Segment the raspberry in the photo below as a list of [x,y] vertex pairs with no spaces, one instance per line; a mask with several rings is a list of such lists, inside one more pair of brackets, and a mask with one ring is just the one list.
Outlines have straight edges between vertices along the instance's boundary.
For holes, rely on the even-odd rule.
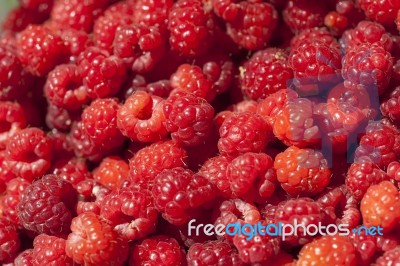
[[72,233],[70,233],[66,242],[66,254],[76,262],[76,263],[94,266],[95,265],[114,265],[116,266],[123,265],[128,256],[128,244],[118,236],[111,226],[106,223],[98,216],[90,212],[86,212],[74,218],[72,221],[71,227]]
[[312,41],[317,40],[326,44],[331,47],[337,47],[338,44],[337,41],[327,29],[323,27],[323,28],[316,27],[314,28],[310,28],[302,30],[296,35],[291,39],[290,48],[294,48],[298,47],[305,42],[309,42]]
[[387,99],[381,104],[380,109],[383,115],[394,121],[398,122],[400,119],[400,86],[398,86],[393,89]]
[[239,102],[232,106],[233,112],[237,113],[246,112],[253,113],[257,113],[258,102],[253,100],[244,100],[240,102]]
[[78,110],[70,111],[52,104],[49,104],[47,108],[46,118],[46,125],[51,129],[56,129],[57,131],[64,132],[68,131],[71,129],[72,123],[80,119],[81,114],[81,110]]
[[61,265],[72,266],[73,262],[71,258],[69,258],[66,254],[65,248],[66,244],[66,240],[64,239],[53,236],[49,236],[45,234],[41,234],[34,238],[34,244],[33,242],[34,248],[32,254],[32,262],[34,266],[47,265]]
[[215,196],[215,190],[212,184],[204,177],[184,168],[178,167],[179,168],[168,169],[164,170],[158,174],[153,183],[152,194],[156,208],[163,213],[163,218],[175,225],[182,225],[191,219],[196,213],[197,209],[206,203],[212,201]]
[[240,259],[238,255],[236,250],[229,245],[229,243],[217,240],[213,241],[209,241],[204,243],[195,243],[189,248],[187,256],[188,266],[193,266],[197,265],[201,266],[210,265],[243,266],[244,264]]
[[380,23],[387,25],[392,25],[396,17],[398,11],[400,7],[400,1],[392,1],[384,0],[380,1],[362,0],[357,0],[357,2],[360,7],[365,13],[367,17]]
[[312,41],[307,41],[300,44],[292,50],[289,56],[289,65],[293,68],[294,78],[293,82],[299,90],[301,92],[307,95],[312,95],[313,92],[321,90],[324,88],[324,84],[335,83],[340,80],[341,58],[340,50],[336,47],[330,46],[323,41],[316,40]]
[[199,97],[203,98],[207,98],[212,86],[212,84],[200,67],[186,64],[182,64],[177,70],[171,77],[171,87],[178,90],[182,90],[187,92],[192,93]]
[[76,188],[81,181],[92,178],[92,176],[88,168],[87,163],[85,159],[79,158],[73,157],[75,158],[64,160],[66,159],[61,159],[53,164],[54,170],[52,171],[55,176],[56,174],[59,178],[68,182],[75,188]]
[[227,33],[232,38],[235,43],[244,48],[250,50],[257,50],[266,46],[272,35],[272,33],[276,27],[278,17],[277,12],[271,4],[267,3],[259,3],[243,1],[238,3],[237,8],[237,15],[231,20],[227,21]]
[[159,81],[147,84],[146,87],[143,88],[143,90],[155,96],[156,96],[163,98],[167,98],[169,95],[172,89],[170,85],[170,81],[168,80],[159,80]]
[[10,10],[10,11],[2,22],[1,27],[4,31],[9,31],[15,33],[20,32],[30,25],[35,24],[40,24],[46,21],[49,17],[48,10],[33,9],[29,9],[21,6],[17,6],[16,8]]
[[27,123],[24,112],[21,106],[17,103],[1,101],[0,104],[0,121],[1,125],[0,132],[0,148],[5,150],[7,143],[15,133],[26,127]]
[[173,0],[137,0],[135,3],[135,15],[133,19],[135,23],[147,26],[156,26],[162,30],[166,29],[168,21],[168,17],[170,12],[173,5]]
[[377,259],[375,264],[376,266],[395,265],[400,263],[400,246],[398,246],[386,252],[383,255]]
[[178,143],[182,143],[186,146],[193,146],[201,144],[210,133],[213,125],[214,109],[207,101],[202,98],[183,91],[176,91],[169,96],[167,100],[163,105],[163,111],[166,118],[165,125],[166,129],[171,133],[171,138]]
[[382,181],[381,183],[374,185],[370,186],[363,197],[360,206],[361,213],[363,218],[363,224],[368,227],[371,226],[379,226],[383,228],[384,232],[388,232],[394,228],[398,223],[400,219],[400,211],[399,194],[398,190],[391,182],[387,181]]
[[0,261],[4,263],[14,258],[17,253],[19,249],[21,244],[16,228],[8,221],[2,219],[1,221],[0,219]]
[[43,10],[48,9],[46,10],[51,10],[54,1],[52,0],[21,0],[20,2],[21,6],[22,6],[31,10]]
[[32,256],[33,252],[33,249],[26,249],[26,250],[22,252],[15,258],[14,263],[15,266],[33,266],[33,264],[32,260],[33,260]]
[[322,26],[324,17],[326,12],[326,6],[321,2],[313,0],[309,1],[305,0],[289,0],[286,5],[283,11],[283,17],[285,22],[290,28],[294,32],[306,29],[311,28]]
[[344,57],[343,62],[342,75],[345,81],[344,82],[345,87],[350,88],[363,88],[369,90],[374,90],[381,94],[387,89],[392,72],[393,60],[389,52],[386,51],[384,47],[378,43],[371,44],[364,44],[353,48],[348,51]]
[[360,163],[354,162],[350,167],[347,173],[346,178],[346,186],[349,191],[356,199],[361,200],[368,188],[372,185],[380,183],[381,181],[388,180],[389,176],[382,170],[377,167],[377,166],[370,162],[364,162]]
[[71,64],[66,64],[64,65],[60,65],[50,72],[48,76],[46,84],[44,90],[48,101],[57,106],[70,110],[74,110],[79,109],[84,105],[88,103],[90,99],[89,100],[87,89],[82,83],[81,80],[82,80],[76,66]]
[[24,95],[30,87],[32,80],[31,76],[23,67],[20,61],[14,52],[8,50],[0,45],[0,61],[2,62],[0,66],[0,100],[5,101],[10,100],[14,100]]
[[129,263],[130,266],[141,265],[158,265],[162,266],[175,265],[184,265],[186,262],[185,257],[185,253],[177,241],[173,238],[161,235],[157,235],[146,239],[134,245],[131,255]]
[[353,266],[357,265],[356,251],[349,239],[345,236],[341,236],[337,235],[333,236],[327,235],[317,239],[305,245],[301,250],[299,254],[299,258],[297,262],[300,265],[340,265]]
[[392,161],[387,167],[387,174],[390,178],[391,179],[398,181],[400,181],[400,162],[396,161]]
[[90,37],[89,34],[83,31],[70,28],[60,28],[62,29],[55,27],[57,28],[55,28],[62,39],[67,50],[70,55],[70,61],[72,62],[76,62],[78,56],[89,47],[93,45],[93,41]]
[[336,36],[341,36],[344,30],[346,30],[349,26],[349,22],[346,16],[335,11],[330,11],[324,18],[324,25],[328,27],[332,33]]
[[60,0],[56,1],[51,13],[51,19],[60,27],[69,27],[74,29],[81,30],[91,33],[95,19],[101,14],[104,1],[88,0],[90,1],[68,0]]
[[275,48],[269,48],[255,53],[244,65],[240,75],[241,89],[245,95],[255,100],[264,98],[271,94],[276,92],[281,89],[285,89],[290,85],[288,84],[293,77],[293,71],[289,65],[287,56],[283,50]]
[[41,176],[49,169],[52,156],[52,143],[42,130],[35,128],[27,128],[15,133],[9,140],[6,147],[6,162],[14,174],[28,180],[32,180]]
[[256,114],[246,113],[237,113],[239,114],[234,114],[225,120],[219,130],[220,136],[218,143],[218,148],[221,154],[231,156],[235,156],[247,152],[261,152],[265,147],[269,139],[267,132],[267,126],[262,117]]
[[129,173],[129,167],[128,163],[124,161],[124,160],[117,156],[110,156],[112,157],[107,157],[103,159],[98,168],[93,171],[93,176],[96,181],[105,187],[115,191],[115,190],[119,189],[124,181],[127,180]]
[[54,175],[45,175],[44,177],[34,182],[22,193],[20,202],[18,204],[17,208],[18,216],[23,226],[27,229],[35,232],[58,236],[63,235],[69,232],[69,228],[74,212],[77,201],[77,195],[71,184]]
[[319,143],[321,138],[321,134],[313,114],[314,110],[313,104],[308,98],[296,98],[294,99],[287,99],[284,105],[273,119],[274,121],[273,128],[273,132],[275,136],[287,145],[295,145],[299,147],[313,146]]
[[383,47],[389,52],[391,51],[393,46],[393,42],[389,34],[388,34],[383,26],[375,22],[369,21],[361,21],[355,28],[345,31],[342,36],[340,40],[340,44],[343,51],[348,51],[354,49],[358,46],[363,45],[361,44],[367,43],[371,44],[376,43]]
[[168,134],[164,124],[166,120],[163,111],[164,100],[157,96],[153,96],[144,91],[138,91],[128,97],[124,104],[119,108],[117,116],[117,125],[122,134],[134,140],[142,142],[155,142],[162,139]]
[[215,27],[213,18],[210,12],[207,11],[200,0],[180,0],[174,4],[169,14],[168,30],[170,31],[170,38],[169,40],[171,48],[187,56],[194,56],[206,53],[212,44],[214,27]]
[[277,178],[283,188],[289,195],[294,196],[302,195],[303,196],[311,196],[320,192],[328,185],[331,176],[331,172],[327,165],[327,162],[322,153],[312,149],[302,149],[292,146],[276,156],[274,166],[277,172]]
[[78,66],[78,70],[83,79],[83,83],[87,88],[87,93],[92,99],[99,98],[103,98],[107,96],[112,96],[116,94],[125,80],[126,76],[126,71],[122,60],[115,56],[110,54],[106,51],[95,47],[89,47],[82,53],[80,55],[77,62]]
[[19,219],[17,213],[17,206],[20,201],[22,192],[23,193],[31,183],[24,179],[17,177],[10,180],[7,184],[6,192],[0,200],[0,205],[2,209],[1,217],[6,220],[10,221],[13,224],[18,225],[20,224]]
[[45,26],[37,25],[31,25],[21,32],[17,39],[17,54],[20,61],[31,74],[38,76],[44,76],[54,68],[58,64],[65,61],[64,46],[62,39],[60,37]]
[[203,176],[207,179],[213,184],[221,191],[225,193],[229,196],[231,192],[229,189],[229,183],[227,183],[228,179],[226,174],[228,166],[232,160],[227,157],[220,155],[209,159],[204,163],[198,173]]

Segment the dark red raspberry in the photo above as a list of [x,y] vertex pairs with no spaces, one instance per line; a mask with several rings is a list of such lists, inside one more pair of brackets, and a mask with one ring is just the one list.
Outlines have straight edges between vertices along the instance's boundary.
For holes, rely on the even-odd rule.
[[324,25],[328,27],[332,33],[336,36],[341,36],[345,29],[346,30],[349,26],[349,22],[346,16],[337,12],[338,11],[330,11],[324,18]]
[[374,90],[380,94],[382,94],[386,89],[388,85],[392,74],[393,60],[389,52],[388,53],[381,44],[377,43],[371,44],[362,44],[351,49],[344,55],[343,62],[342,75],[344,79],[344,85],[348,88],[363,88],[369,90]]
[[244,48],[250,50],[257,50],[265,47],[268,42],[272,37],[272,33],[276,27],[278,15],[276,10],[271,4],[267,3],[255,2],[242,1],[237,4],[237,13],[232,20],[227,21],[227,33],[232,38],[235,43]]
[[66,241],[65,239],[47,235],[46,234],[42,234],[35,237],[33,244],[34,248],[32,254],[32,262],[34,266],[39,265],[58,265],[73,266],[74,264],[71,258],[67,256],[65,251]]
[[81,115],[81,110],[76,110],[72,111],[52,104],[50,103],[47,108],[47,111],[45,119],[46,120],[46,124],[50,129],[54,129],[60,132],[65,132],[70,131],[71,127],[73,123],[74,122],[79,120]]
[[360,206],[361,213],[363,218],[363,224],[368,227],[373,226],[379,226],[383,228],[384,232],[388,232],[395,228],[400,220],[400,195],[398,189],[394,184],[389,181],[382,181],[381,183],[374,185],[370,186],[363,197]]
[[103,98],[107,96],[113,96],[118,92],[126,77],[126,70],[122,60],[115,56],[110,54],[106,51],[95,47],[88,47],[78,58],[78,70],[83,79],[83,83],[87,88],[88,95],[93,99],[98,98]]
[[30,183],[24,179],[17,177],[10,180],[7,184],[6,193],[1,197],[0,201],[0,205],[2,209],[2,213],[1,214],[3,219],[10,221],[13,225],[20,225],[19,219],[17,213],[17,206],[20,201],[22,193],[29,187]]
[[117,232],[124,238],[128,240],[135,240],[146,236],[154,231],[158,216],[158,212],[154,206],[153,202],[153,198],[150,192],[145,188],[136,185],[122,188],[116,191],[113,191],[100,200],[101,215],[114,229]]
[[52,144],[50,140],[43,131],[37,128],[26,128],[14,134],[9,140],[6,147],[6,162],[14,174],[28,180],[32,180],[41,177],[50,167],[52,155]]
[[9,222],[1,218],[0,223],[0,262],[4,263],[4,265],[15,257],[19,249],[21,244],[18,233],[14,225]]
[[44,177],[34,182],[25,190],[21,196],[21,200],[18,204],[17,208],[18,216],[23,226],[27,229],[39,233],[45,233],[50,235],[61,236],[67,234],[70,230],[69,226],[74,215],[77,201],[77,195],[71,184],[61,179],[55,175],[45,175]]
[[85,159],[73,157],[72,159],[61,159],[53,164],[53,174],[57,175],[61,179],[71,183],[75,189],[81,181],[92,178],[92,176],[88,168],[87,163]]
[[32,257],[33,249],[26,249],[17,256],[14,261],[14,266],[33,266]]
[[397,123],[400,119],[400,86],[396,86],[385,101],[381,104],[380,109],[383,115]]
[[288,62],[288,57],[284,50],[273,48],[267,48],[266,50],[258,51],[246,62],[241,70],[240,80],[243,93],[247,96],[255,100],[264,98],[271,94],[276,92],[281,89],[286,89],[290,84],[291,80],[293,77],[293,71]]
[[56,26],[55,30],[57,30],[58,34],[62,39],[64,43],[64,46],[68,49],[68,53],[72,56],[70,56],[70,61],[72,62],[76,62],[79,55],[89,47],[93,45],[93,41],[88,33],[85,32],[81,30],[78,30],[70,28],[57,28]]
[[1,123],[0,132],[0,149],[5,149],[8,142],[15,133],[26,127],[27,123],[24,112],[20,104],[12,102],[0,101],[0,125]]
[[298,261],[297,260],[298,265],[311,265],[315,264],[326,265],[339,265],[354,266],[358,265],[357,262],[357,257],[356,251],[348,237],[336,235],[334,236],[327,235],[320,238],[317,238],[310,243],[304,245],[299,254]]
[[155,142],[162,139],[168,134],[164,124],[166,120],[163,110],[164,100],[158,96],[154,96],[144,91],[137,91],[128,97],[123,105],[119,108],[117,116],[117,125],[122,134],[130,138],[130,139],[142,142]]
[[395,265],[400,264],[400,246],[398,246],[386,252],[383,255],[377,259],[375,265],[378,266]]
[[195,94],[197,96],[207,99],[210,91],[212,87],[212,83],[203,72],[201,68],[197,66],[186,64],[182,64],[177,70],[171,77],[171,87],[178,90],[182,90],[191,93]]
[[165,125],[166,129],[171,133],[171,138],[178,143],[182,143],[186,146],[195,146],[201,144],[207,137],[209,135],[213,125],[214,111],[213,107],[204,99],[183,91],[177,91],[172,93],[163,105],[163,111],[166,118]]
[[66,242],[66,254],[77,263],[87,265],[122,266],[127,259],[128,255],[128,245],[126,241],[122,240],[109,224],[108,224],[98,216],[91,212],[86,212],[74,218],[72,221],[71,227],[72,233],[70,233]]
[[47,20],[49,16],[47,8],[43,10],[37,9],[29,9],[21,6],[17,6],[9,11],[6,17],[2,20],[1,27],[5,32],[9,31],[12,33],[20,32],[30,25],[37,24],[41,24]]
[[173,0],[138,0],[136,1],[132,1],[135,5],[135,15],[133,19],[135,23],[147,26],[156,26],[162,30],[163,30],[167,27],[169,14],[173,5]]
[[321,2],[314,0],[289,0],[286,5],[283,11],[283,17],[285,22],[290,28],[293,32],[297,32],[301,30],[322,26],[324,17],[327,11],[325,4]]
[[24,69],[20,61],[16,56],[15,52],[9,50],[4,47],[0,46],[0,61],[2,62],[0,66],[0,100],[5,101],[10,100],[14,100],[24,95],[31,86],[32,78],[30,74]]
[[340,80],[341,60],[341,54],[338,47],[330,46],[326,43],[318,40],[311,41],[305,41],[294,48],[291,52],[289,58],[289,64],[293,69],[294,77],[293,81],[299,91],[305,94],[306,96],[316,94],[324,89],[324,85],[327,83],[335,83]]
[[51,13],[51,19],[60,27],[68,27],[79,30],[83,30],[87,32],[91,32],[93,27],[94,22],[97,17],[100,16],[104,6],[105,1],[101,0],[100,1],[92,0],[87,1],[71,0],[60,0],[56,1]]
[[265,147],[269,139],[269,135],[267,131],[267,125],[260,115],[249,113],[237,113],[239,114],[234,114],[225,120],[219,130],[220,138],[218,142],[218,146],[220,153],[224,155],[235,156],[247,152],[261,152]]
[[170,31],[170,37],[169,41],[172,49],[176,50],[185,55],[190,56],[194,56],[206,53],[212,44],[213,41],[214,21],[212,14],[208,11],[206,9],[202,1],[198,0],[179,0],[173,6],[169,14],[168,30]]
[[380,23],[387,25],[392,25],[396,17],[397,12],[400,8],[400,1],[381,0],[383,1],[363,0],[357,0],[357,2],[360,7],[365,13],[367,17]]
[[398,181],[400,181],[400,162],[396,161],[392,161],[387,167],[387,174],[390,178],[391,179]]
[[389,180],[389,176],[385,172],[379,168],[374,164],[370,162],[363,162],[359,163],[355,162],[350,167],[347,173],[346,178],[346,185],[348,190],[357,200],[361,200],[367,190],[371,185],[375,185],[385,180]]
[[393,46],[393,42],[389,34],[388,34],[383,26],[375,22],[369,21],[361,21],[355,28],[347,30],[348,31],[344,32],[340,40],[340,44],[343,51],[348,51],[352,49],[365,43],[373,44],[374,43],[378,43],[383,47],[389,52],[391,51]]
[[110,156],[112,157],[107,157],[103,159],[99,166],[93,171],[93,176],[96,181],[100,184],[109,189],[113,190],[117,190],[121,187],[122,183],[128,179],[129,173],[129,166],[127,162],[121,158],[117,156]]
[[312,196],[323,190],[328,184],[330,180],[331,173],[326,160],[321,152],[311,149],[301,149],[294,146],[291,146],[283,152],[277,155],[275,159],[274,166],[277,172],[277,178],[283,188],[289,195],[294,196],[302,195],[305,196]]
[[163,218],[175,225],[182,225],[184,224],[196,215],[197,209],[208,202],[212,201],[216,195],[214,186],[205,178],[201,175],[195,174],[190,170],[179,167],[178,168],[168,169],[164,170],[158,174],[153,183],[152,194],[156,208],[163,213]]
[[65,47],[62,38],[45,26],[39,25],[31,25],[21,32],[17,39],[17,50],[18,58],[29,72],[37,76],[44,76],[54,68],[58,64],[65,61]]
[[243,266],[244,264],[240,259],[238,255],[236,250],[228,243],[223,241],[216,240],[203,243],[195,243],[189,248],[187,256],[188,266],[203,266],[210,265],[239,266]]
[[146,239],[134,245],[133,249],[131,253],[129,264],[130,266],[145,265],[158,265],[162,266],[175,265],[185,265],[186,263],[184,250],[180,246],[178,242],[173,238],[162,235],[158,235]]
[[274,120],[273,128],[273,132],[276,137],[288,146],[293,145],[300,147],[312,146],[319,143],[321,138],[321,133],[314,116],[314,106],[313,102],[306,98],[297,98],[291,99],[288,98],[275,117],[270,120]]
[[324,27],[318,28],[320,27],[314,27],[316,28],[311,28],[305,29],[301,31],[291,39],[290,47],[295,48],[301,45],[302,43],[317,40],[324,43],[328,45],[328,46],[335,47],[338,45],[337,41],[328,30]]
[[57,106],[70,110],[74,110],[82,108],[82,106],[88,103],[90,99],[87,91],[87,87],[83,86],[81,77],[76,65],[70,64],[66,64],[64,65],[60,65],[50,72],[47,78],[47,82],[44,88],[44,90],[47,100],[51,103]]

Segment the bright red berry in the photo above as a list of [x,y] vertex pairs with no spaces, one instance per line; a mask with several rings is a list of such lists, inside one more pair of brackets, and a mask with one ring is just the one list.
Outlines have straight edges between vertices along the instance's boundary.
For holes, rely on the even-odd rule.
[[283,11],[283,17],[285,22],[293,32],[295,32],[306,29],[311,28],[322,26],[324,17],[327,11],[324,3],[313,0],[312,1],[306,0],[291,0],[287,2],[286,6]]
[[47,235],[45,234],[41,234],[36,236],[33,243],[34,248],[32,254],[32,260],[33,266],[50,265],[58,265],[73,266],[74,264],[71,258],[67,256],[65,251],[66,241],[65,239]]
[[4,263],[5,264],[15,257],[19,249],[21,244],[18,233],[14,225],[12,224],[8,221],[4,220],[0,220],[0,262]]
[[397,247],[385,252],[382,256],[377,259],[375,265],[378,266],[395,265],[400,263],[400,246],[397,246]]
[[384,0],[380,1],[364,0],[357,0],[357,2],[360,7],[365,13],[367,17],[380,23],[387,25],[391,25],[393,24],[400,6],[400,2],[395,0],[395,1]]
[[117,156],[111,156],[103,159],[99,166],[93,171],[93,178],[103,186],[112,190],[116,190],[120,188],[123,182],[127,180],[129,175],[129,166],[127,162],[121,158]]

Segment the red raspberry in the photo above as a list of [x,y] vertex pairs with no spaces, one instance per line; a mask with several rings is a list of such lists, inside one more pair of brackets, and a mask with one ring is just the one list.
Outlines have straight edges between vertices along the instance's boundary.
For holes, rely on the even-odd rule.
[[68,182],[75,188],[76,188],[81,181],[92,178],[92,176],[88,168],[87,163],[85,159],[73,157],[72,159],[62,159],[54,163],[53,168],[55,169],[51,172],[59,177],[59,178]]
[[313,93],[321,91],[326,83],[335,83],[340,80],[341,58],[340,50],[334,46],[330,46],[326,43],[318,40],[311,41],[306,41],[300,44],[292,50],[289,56],[289,65],[293,68],[294,78],[293,82],[300,91],[306,95],[309,95]]
[[293,77],[293,71],[289,65],[287,56],[284,50],[273,48],[266,48],[268,49],[256,52],[244,65],[240,76],[241,88],[244,94],[245,95],[255,100],[264,98],[273,93],[281,89],[285,89],[290,85],[288,84]]
[[22,129],[26,127],[27,123],[24,112],[20,104],[12,102],[0,101],[0,121],[1,125],[0,134],[0,148],[5,149],[7,144],[13,135]]
[[98,16],[100,16],[105,1],[101,1],[91,0],[87,1],[71,0],[60,0],[56,1],[51,13],[51,19],[60,27],[69,27],[74,29],[81,30],[88,32],[91,32],[93,27],[94,22]]
[[290,28],[294,32],[310,28],[322,26],[324,17],[327,11],[324,3],[313,0],[289,0],[286,5],[283,11],[283,17],[285,22]]
[[198,173],[203,176],[207,179],[218,188],[222,192],[226,193],[226,196],[229,196],[231,192],[226,173],[228,166],[232,160],[230,158],[220,155],[209,159],[204,163]]
[[290,48],[294,48],[298,47],[305,42],[311,42],[315,40],[317,40],[326,44],[331,47],[337,47],[338,44],[337,41],[328,30],[324,27],[323,28],[315,27],[316,28],[311,28],[305,29],[301,31],[291,39]]
[[302,195],[305,196],[311,196],[320,192],[328,185],[331,176],[331,172],[321,152],[311,149],[302,149],[292,146],[276,156],[274,166],[277,172],[277,178],[283,188],[289,195],[294,196]]
[[103,159],[99,166],[93,171],[93,176],[95,180],[103,186],[114,191],[119,189],[124,181],[127,180],[129,173],[129,166],[127,162],[121,158],[117,156],[110,156],[112,157],[107,157]]
[[29,72],[37,76],[44,76],[54,68],[58,64],[65,61],[65,53],[64,55],[65,48],[62,39],[55,33],[45,26],[39,25],[31,25],[21,32],[17,39],[17,50],[18,58]]
[[298,98],[290,99],[288,98],[278,113],[272,120],[274,120],[273,128],[273,132],[276,137],[288,146],[293,145],[300,147],[312,146],[318,144],[321,138],[321,133],[314,117],[314,104],[308,98]]
[[195,243],[189,248],[187,256],[188,266],[222,265],[227,266],[244,266],[244,263],[240,259],[235,249],[231,247],[229,243],[217,240],[203,243]]
[[33,258],[32,257],[33,249],[26,249],[17,256],[14,261],[14,266],[33,266],[33,261],[32,263]]
[[10,224],[10,222],[2,219],[0,221],[0,262],[4,262],[4,266],[9,260],[14,258],[17,253],[19,249],[21,244],[18,233],[16,229],[13,224]]
[[66,254],[77,263],[92,266],[99,265],[112,266],[119,266],[124,264],[128,256],[128,244],[118,236],[112,227],[95,214],[90,212],[86,212],[74,218],[72,221],[71,227],[72,233],[70,233],[66,242]]
[[360,163],[354,162],[350,167],[347,173],[346,178],[346,186],[349,191],[357,200],[361,200],[368,188],[372,185],[377,184],[385,180],[389,180],[389,176],[385,172],[379,168],[374,164],[370,162],[364,162]]
[[70,28],[57,28],[56,26],[55,30],[57,30],[58,34],[62,39],[67,50],[70,55],[70,61],[72,62],[76,62],[78,56],[89,47],[93,45],[93,41],[88,33],[87,33],[83,31]]
[[342,75],[345,81],[344,82],[345,87],[350,88],[362,88],[377,91],[380,95],[385,91],[389,83],[392,72],[393,60],[389,52],[387,52],[381,44],[377,43],[371,44],[363,44],[355,47],[349,50],[344,57],[343,62]]
[[1,214],[2,218],[7,220],[11,222],[12,224],[16,225],[20,225],[19,219],[17,213],[17,206],[20,201],[22,193],[29,187],[30,183],[24,179],[17,177],[8,182],[5,194],[1,197],[0,201],[0,205],[2,209],[2,213]]
[[174,4],[169,15],[168,29],[171,35],[169,40],[171,48],[187,56],[195,56],[206,53],[212,44],[213,40],[214,23],[215,23],[211,13],[205,9],[203,2],[199,0],[180,0]]
[[381,104],[380,109],[383,115],[390,119],[391,120],[393,120],[397,122],[400,120],[400,86],[396,86],[384,102]]
[[166,118],[165,125],[166,129],[171,133],[171,138],[178,143],[182,143],[186,146],[195,146],[201,144],[207,137],[210,133],[213,125],[214,109],[207,101],[202,98],[186,92],[177,90],[177,91],[172,93],[163,105],[164,114]]
[[0,45],[0,61],[2,62],[0,66],[0,100],[5,101],[10,100],[14,100],[24,95],[31,86],[32,78],[30,74],[24,69],[20,61],[16,56],[15,52],[8,50]]
[[84,131],[90,139],[96,145],[104,146],[107,149],[111,147],[117,147],[122,143],[124,139],[122,135],[117,126],[117,114],[119,106],[117,99],[107,98],[109,99],[98,99],[94,101],[83,111],[82,116],[82,127]]
[[138,0],[134,1],[135,5],[134,9],[135,11],[133,19],[135,23],[147,26],[156,26],[162,30],[166,29],[168,22],[168,17],[170,12],[173,5],[173,0]]
[[81,110],[73,110],[75,111],[66,110],[65,108],[59,107],[50,103],[47,108],[47,111],[45,119],[46,120],[46,124],[50,129],[54,129],[60,132],[65,132],[70,131],[73,122],[74,122],[80,119],[81,114]]
[[201,68],[197,66],[186,64],[182,64],[177,70],[171,77],[171,87],[175,89],[182,90],[187,92],[192,93],[199,97],[207,99],[212,86],[211,82],[203,72]]
[[161,80],[151,83],[148,84],[144,87],[141,89],[155,96],[157,96],[163,98],[167,98],[172,90],[169,80]]
[[398,181],[400,181],[400,162],[396,161],[392,161],[387,167],[387,174],[390,178],[391,179]]
[[361,213],[363,218],[363,224],[368,227],[371,226],[379,226],[383,228],[384,232],[388,232],[397,226],[397,225],[400,220],[400,197],[398,189],[391,182],[387,181],[382,181],[381,183],[374,185],[370,186],[362,199],[360,206]]
[[162,235],[158,235],[146,239],[134,245],[131,255],[129,263],[130,266],[145,265],[158,265],[162,266],[177,265],[185,265],[186,263],[184,250],[180,246],[178,242],[173,238]]
[[54,175],[45,175],[43,178],[36,181],[29,186],[23,193],[17,207],[18,216],[23,226],[27,229],[36,232],[59,236],[64,235],[69,232],[69,227],[74,214],[77,201],[77,195],[71,184]]
[[74,264],[71,258],[69,258],[66,254],[65,248],[66,244],[66,240],[64,239],[53,236],[49,236],[45,234],[42,234],[35,237],[33,244],[34,248],[32,254],[32,260],[33,266],[50,265],[58,265],[73,266]]
[[356,27],[348,30],[344,32],[340,40],[340,43],[342,50],[347,51],[354,49],[359,46],[365,43],[371,44],[376,43],[383,47],[389,52],[391,51],[393,46],[393,42],[389,34],[388,34],[383,26],[375,22],[365,20],[358,23]]
[[134,140],[142,142],[154,142],[162,139],[168,134],[164,124],[166,120],[163,110],[164,100],[157,96],[153,96],[144,91],[138,91],[128,97],[123,105],[119,108],[117,116],[117,125],[122,134]]
[[231,20],[227,21],[227,33],[232,38],[235,43],[244,48],[250,50],[257,50],[265,47],[269,40],[271,39],[272,33],[276,27],[278,15],[274,7],[268,3],[257,3],[253,2],[243,1],[237,4],[237,15]]
[[400,8],[400,1],[394,1],[384,0],[380,1],[364,0],[357,0],[357,2],[360,7],[365,13],[367,17],[380,23],[387,25],[392,25],[396,18],[397,12]]
[[249,113],[237,113],[239,114],[234,114],[225,120],[219,130],[220,136],[218,143],[218,148],[221,154],[231,156],[235,156],[247,152],[261,152],[265,147],[269,139],[267,132],[267,125],[260,115]]
[[297,263],[299,265],[337,265],[356,266],[357,264],[356,251],[349,239],[345,236],[341,236],[337,235],[333,236],[327,235],[328,236],[323,236],[314,240],[310,243],[306,244],[300,251]]
[[346,30],[349,26],[349,22],[346,16],[337,12],[338,11],[330,11],[324,18],[324,25],[328,27],[332,33],[336,36],[341,36],[345,29]]
[[400,246],[398,246],[386,252],[382,255],[382,256],[377,259],[375,264],[374,265],[378,266],[395,265],[400,264]]
[[26,128],[14,134],[9,140],[6,147],[6,162],[14,174],[28,180],[32,180],[40,177],[49,169],[52,156],[52,144],[50,140],[43,131],[37,128]]
[[166,36],[156,27],[149,27],[142,25],[124,25],[117,28],[113,45],[115,55],[126,62],[127,65],[131,67],[134,72],[143,73],[150,71],[164,55],[165,49]]
[[115,95],[119,90],[126,77],[126,72],[125,67],[121,59],[113,55],[110,55],[107,51],[94,47],[89,47],[82,53],[80,55],[77,62],[78,64],[78,70],[83,79],[83,83],[87,88],[87,93],[92,99]]
[[44,10],[38,9],[30,9],[20,6],[18,6],[10,10],[6,17],[3,20],[2,18],[1,29],[6,32],[9,31],[13,33],[20,32],[25,29],[30,25],[37,24],[41,24],[46,21],[49,17],[47,6]]
[[215,188],[207,179],[200,175],[196,174],[189,170],[179,167],[176,168],[166,169],[159,173],[155,179],[152,191],[152,195],[156,208],[163,213],[163,218],[172,224],[177,225],[183,225],[192,218],[196,213],[198,208],[214,199],[215,195]]
[[82,79],[80,75],[76,66],[72,64],[66,64],[64,65],[60,65],[50,72],[48,76],[44,91],[49,102],[57,106],[62,107],[69,110],[73,110],[80,109],[83,105],[87,104],[90,100],[88,94],[87,89],[82,83]]

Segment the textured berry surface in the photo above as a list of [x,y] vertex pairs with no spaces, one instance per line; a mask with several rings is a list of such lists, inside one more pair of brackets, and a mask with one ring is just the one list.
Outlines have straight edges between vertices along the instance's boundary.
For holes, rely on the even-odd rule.
[[184,91],[195,94],[195,95],[203,98],[207,98],[210,90],[211,90],[212,84],[200,67],[186,64],[182,64],[177,70],[171,77],[171,86],[175,89]]
[[60,265],[73,266],[73,260],[67,256],[65,250],[66,243],[65,239],[60,238],[43,234],[36,237],[33,244],[34,246],[32,254],[32,262],[34,266],[39,265]]
[[17,253],[19,249],[21,244],[18,233],[15,227],[8,221],[4,220],[0,220],[0,259],[1,262],[6,262],[13,258]]
[[399,256],[400,258],[400,248],[398,245],[397,247],[392,249],[392,250],[387,251],[380,257],[376,260],[376,264],[374,264],[378,266],[389,265],[395,265],[400,263]]
[[381,1],[361,0],[357,0],[357,2],[362,10],[364,11],[367,17],[380,23],[389,25],[393,23],[396,17],[398,9],[400,8],[400,2],[398,1],[391,1],[385,0]]
[[310,1],[306,0],[291,0],[288,1],[284,10],[283,15],[285,23],[289,26],[292,31],[298,31],[306,29],[315,27],[322,26],[324,17],[326,10],[325,6],[320,2],[314,0]]
[[103,186],[112,190],[116,190],[119,189],[123,182],[128,179],[129,173],[129,167],[128,163],[121,158],[116,156],[108,157],[103,159],[98,168],[93,171],[93,178]]

